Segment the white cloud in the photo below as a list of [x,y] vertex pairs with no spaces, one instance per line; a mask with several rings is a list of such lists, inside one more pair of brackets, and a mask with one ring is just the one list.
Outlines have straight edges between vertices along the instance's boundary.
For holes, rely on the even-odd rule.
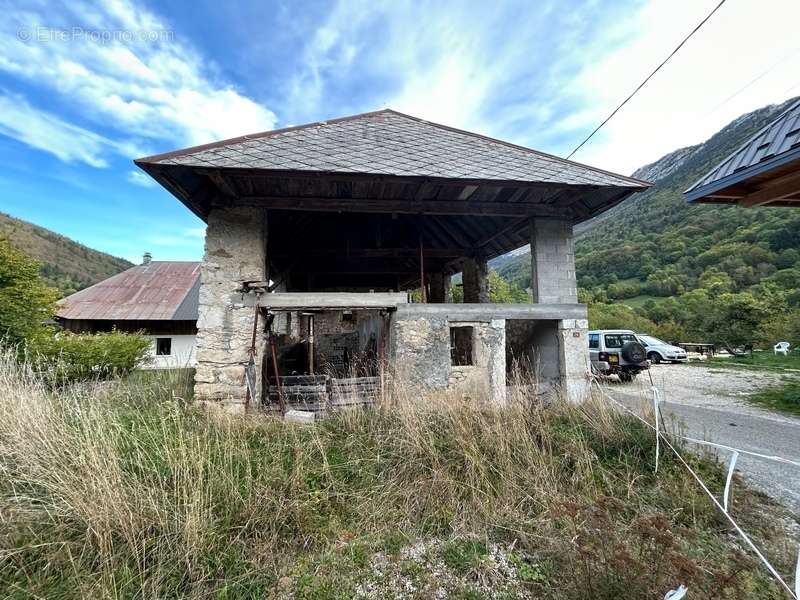
[[[304,50],[304,64],[292,82],[291,106],[303,120],[326,110],[332,90],[340,80],[358,82],[367,75],[376,77],[392,91],[367,98],[376,104],[355,106],[365,110],[388,106],[435,121],[496,136],[551,152],[568,153],[619,104],[719,1],[715,0],[643,0],[625,8],[622,3],[586,2],[567,13],[561,3],[468,3],[403,3],[382,1],[340,0],[316,29]],[[800,45],[795,29],[800,17],[800,2],[796,0],[728,1],[622,111],[573,158],[626,174],[676,148],[704,140],[740,114],[800,92]]]
[[184,230],[183,234],[185,237],[199,239],[204,239],[206,232],[206,227],[196,227],[194,228],[189,228]]
[[[787,99],[800,79],[797,67],[800,48],[795,26],[800,18],[800,4],[795,0],[763,0],[759,2],[727,2],[667,64],[574,158],[581,161],[627,174],[677,148],[703,141],[744,112]],[[573,92],[583,96],[588,109],[575,121],[583,121],[586,135],[609,114],[716,4],[716,0],[653,0],[623,25],[630,32],[629,41],[617,51],[587,62],[582,74],[573,84]],[[583,139],[577,136],[575,146]]]
[[127,174],[126,178],[128,182],[143,187],[150,188],[157,187],[157,182],[144,172],[135,170],[130,170]]
[[[525,115],[542,117],[550,108],[536,102],[516,102],[507,98],[505,113],[487,118],[486,112],[491,104],[500,100],[505,87],[516,78],[541,81],[547,78],[551,61],[544,51],[556,51],[561,42],[570,44],[575,32],[563,32],[559,41],[553,41],[553,32],[546,30],[548,20],[554,18],[558,2],[540,3],[531,11],[529,2],[487,3],[403,3],[384,1],[340,0],[311,35],[303,53],[303,63],[292,81],[289,107],[302,117],[325,110],[330,88],[344,80],[363,85],[365,76],[375,77],[392,88],[385,96],[367,99],[379,103],[363,108],[371,110],[386,106],[436,122],[481,131],[503,129],[502,121],[509,121]],[[505,35],[512,20],[516,34]]]
[[192,244],[205,238],[205,227],[192,227],[172,232],[164,233],[156,233],[147,238],[147,243],[155,246],[164,247],[184,247],[188,244]]
[[66,162],[81,162],[99,168],[108,166],[104,156],[110,151],[119,150],[114,142],[89,130],[70,124],[47,112],[38,110],[32,107],[22,98],[18,96],[0,94],[0,134],[15,138],[30,146],[47,152]]
[[[277,120],[274,113],[215,77],[212,66],[191,47],[176,40],[168,25],[144,9],[124,0],[107,0],[98,5],[70,2],[57,8],[40,3],[37,10],[9,9],[0,23],[0,70],[53,92],[64,114],[80,114],[82,131],[112,130],[116,138],[126,140],[115,147],[129,159],[141,145],[153,146],[153,141],[177,146],[192,145],[272,128]],[[42,147],[11,128],[4,132],[38,148]],[[95,166],[104,166],[92,152],[83,152],[91,158],[84,161]],[[36,125],[43,129],[49,122],[44,119]],[[29,122],[36,117],[30,113]]]

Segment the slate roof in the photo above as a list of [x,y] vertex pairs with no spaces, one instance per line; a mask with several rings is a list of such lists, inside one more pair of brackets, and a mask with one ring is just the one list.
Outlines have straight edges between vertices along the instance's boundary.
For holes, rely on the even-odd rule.
[[141,321],[164,320],[196,320],[198,316],[200,269],[200,262],[180,262],[154,261],[147,264],[136,266],[67,297],[61,301],[56,317],[60,319],[77,320],[108,320],[115,321],[132,320]]
[[387,109],[375,112],[250,135],[137,160],[136,164],[179,165],[201,167],[382,175],[458,179],[534,182],[550,182],[558,184],[612,186],[642,188],[650,184],[495,139],[437,124]]
[[697,200],[707,195],[800,158],[800,99],[780,115],[683,193],[688,201]]

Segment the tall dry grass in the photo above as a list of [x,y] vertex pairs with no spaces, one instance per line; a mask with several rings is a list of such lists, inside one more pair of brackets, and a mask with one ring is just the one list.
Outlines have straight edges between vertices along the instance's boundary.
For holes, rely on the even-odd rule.
[[[665,459],[660,479],[652,475],[653,441],[647,429],[597,403],[543,408],[523,393],[514,394],[507,408],[395,386],[395,396],[381,408],[344,411],[313,427],[293,426],[273,418],[210,418],[184,402],[186,381],[169,375],[142,376],[114,384],[90,384],[52,391],[7,352],[0,357],[0,586],[8,597],[263,597],[276,594],[276,583],[319,574],[319,558],[356,543],[375,553],[388,540],[479,536],[512,544],[550,570],[548,581],[533,583],[539,596],[557,598],[610,597],[624,589],[628,598],[651,597],[664,583],[653,577],[649,551],[673,557],[665,571],[676,576],[684,570],[699,585],[719,589],[723,574],[731,590],[747,589],[769,598],[773,589],[752,565],[743,561],[732,576],[724,557],[737,555],[712,509],[678,467]],[[364,564],[335,572],[337,597],[346,597]],[[638,518],[663,518],[671,537],[656,544]],[[721,476],[713,466],[697,463],[712,478]],[[701,532],[703,544],[694,544],[691,531]]]

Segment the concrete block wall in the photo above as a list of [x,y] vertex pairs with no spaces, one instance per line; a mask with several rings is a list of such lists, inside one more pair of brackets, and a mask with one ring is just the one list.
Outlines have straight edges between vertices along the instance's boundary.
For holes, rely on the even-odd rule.
[[[196,356],[195,397],[198,401],[220,403],[231,412],[244,412],[246,391],[245,368],[248,363],[255,313],[254,307],[244,306],[244,294],[240,291],[245,281],[263,281],[266,277],[266,213],[262,208],[214,208],[208,216],[204,260],[202,264]],[[264,355],[258,352],[257,359]]]
[[577,303],[577,292],[572,223],[566,220],[553,218],[532,218],[530,222],[531,256],[532,265],[531,276],[532,302],[561,304],[566,303]]

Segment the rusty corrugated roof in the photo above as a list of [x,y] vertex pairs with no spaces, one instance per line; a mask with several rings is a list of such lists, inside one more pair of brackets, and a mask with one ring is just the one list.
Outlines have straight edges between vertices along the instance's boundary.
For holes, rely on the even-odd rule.
[[56,317],[60,319],[79,320],[110,320],[114,321],[129,320],[196,320],[198,315],[198,298],[200,271],[200,262],[153,261],[147,264],[136,266],[74,294],[61,301]]

